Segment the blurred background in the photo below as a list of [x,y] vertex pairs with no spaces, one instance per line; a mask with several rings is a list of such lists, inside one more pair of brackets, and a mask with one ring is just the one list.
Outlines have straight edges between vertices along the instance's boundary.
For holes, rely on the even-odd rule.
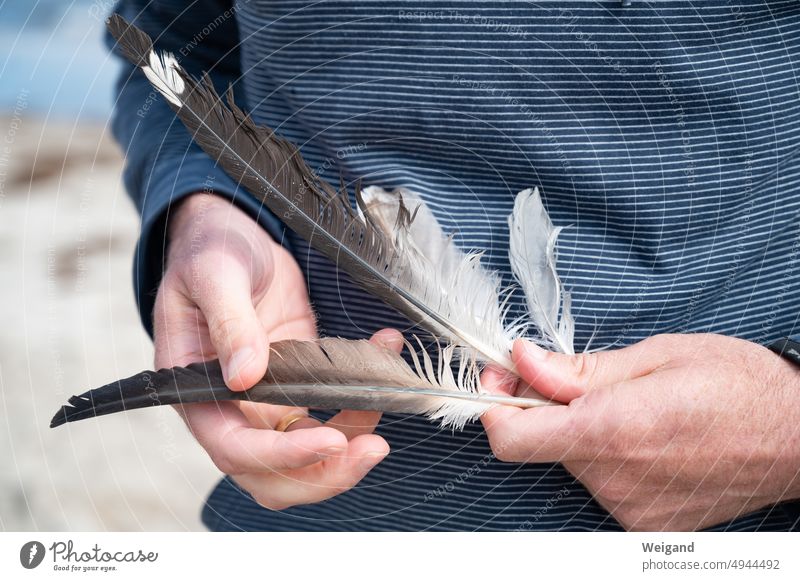
[[139,323],[132,291],[131,264],[138,227],[138,217],[121,184],[122,155],[110,135],[109,121],[118,66],[103,45],[104,18],[113,8],[112,0],[0,0],[0,422],[0,531],[51,530],[203,530],[198,516],[203,502],[219,474],[171,408],[159,408],[71,424],[51,431],[48,426],[51,416],[73,395],[152,366],[152,345]]

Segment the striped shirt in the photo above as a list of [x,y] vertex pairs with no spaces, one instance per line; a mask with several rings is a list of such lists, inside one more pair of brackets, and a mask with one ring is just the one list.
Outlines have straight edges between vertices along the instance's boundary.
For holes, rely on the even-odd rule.
[[[219,89],[234,82],[239,101],[254,117],[298,144],[309,165],[331,182],[358,179],[387,188],[407,187],[419,193],[462,247],[486,251],[484,262],[510,282],[507,218],[516,192],[537,184],[556,225],[572,225],[559,238],[559,272],[573,296],[577,348],[623,345],[660,333],[712,332],[763,342],[797,332],[800,231],[800,100],[795,59],[800,58],[800,3],[793,0],[763,2],[726,0],[635,2],[624,8],[619,0],[590,2],[448,1],[251,0],[233,5],[223,0],[122,0],[117,10],[155,37],[158,48],[172,51],[190,72],[209,71]],[[227,478],[214,490],[202,514],[213,530],[612,530],[620,527],[559,464],[509,464],[494,459],[480,424],[452,434],[420,418],[386,415],[378,429],[393,450],[355,489],[322,503],[276,512],[263,509]],[[209,189],[236,201],[290,248],[305,274],[321,333],[358,339],[386,326],[409,328],[401,316],[370,296],[242,191],[198,149],[172,113],[141,76],[127,68],[121,78],[113,130],[127,151],[126,185],[142,214],[142,233],[136,257],[135,282],[143,322],[147,326],[162,269],[165,219],[170,204],[190,193]],[[790,504],[762,510],[715,528],[734,530],[784,530],[799,526]],[[524,299],[515,295],[510,318],[523,312]]]

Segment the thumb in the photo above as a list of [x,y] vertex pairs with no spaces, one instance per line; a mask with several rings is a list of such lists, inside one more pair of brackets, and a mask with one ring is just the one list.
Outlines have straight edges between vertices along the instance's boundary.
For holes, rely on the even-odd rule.
[[564,402],[568,402],[582,395],[591,389],[621,382],[649,374],[665,362],[665,355],[660,349],[653,349],[651,340],[641,342],[622,349],[597,353],[583,353],[572,355],[550,352],[527,340],[519,339],[514,342],[512,357],[521,378],[537,392],[546,397]]
[[251,387],[265,375],[268,363],[269,341],[267,334],[257,315],[253,304],[251,276],[247,267],[238,260],[227,260],[216,272],[210,273],[204,278],[195,301],[206,320],[211,341],[220,360],[225,380],[229,388],[235,391],[242,391]]
[[385,328],[378,331],[371,337],[370,342],[377,345],[398,353],[402,352],[404,345],[404,337],[400,332],[392,328]]

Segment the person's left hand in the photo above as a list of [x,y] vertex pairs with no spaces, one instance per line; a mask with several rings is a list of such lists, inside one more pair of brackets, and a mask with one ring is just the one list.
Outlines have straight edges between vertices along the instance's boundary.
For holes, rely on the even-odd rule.
[[695,530],[721,523],[777,502],[800,497],[800,370],[765,348],[746,341],[718,335],[657,335],[627,348],[595,354],[567,355],[550,353],[524,340],[516,341],[512,357],[523,380],[511,387],[494,368],[483,372],[484,387],[524,396],[529,388],[570,405],[523,410],[506,406],[491,409],[482,419],[496,458],[510,462],[561,462],[627,530]]

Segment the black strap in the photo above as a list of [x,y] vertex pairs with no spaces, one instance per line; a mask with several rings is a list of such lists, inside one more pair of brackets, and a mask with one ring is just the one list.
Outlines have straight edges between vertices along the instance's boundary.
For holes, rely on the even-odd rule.
[[800,366],[800,343],[787,337],[785,337],[775,341],[767,346],[767,348],[797,365]]

